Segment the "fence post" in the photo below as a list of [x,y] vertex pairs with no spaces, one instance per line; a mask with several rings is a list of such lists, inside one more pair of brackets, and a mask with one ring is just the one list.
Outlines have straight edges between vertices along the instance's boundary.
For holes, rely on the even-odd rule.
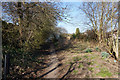
[[6,70],[6,56],[5,54],[4,66],[4,80],[6,80],[6,75],[7,77]]
[[9,74],[10,62],[10,54],[6,54],[5,56],[4,65],[4,79],[6,80],[7,74]]

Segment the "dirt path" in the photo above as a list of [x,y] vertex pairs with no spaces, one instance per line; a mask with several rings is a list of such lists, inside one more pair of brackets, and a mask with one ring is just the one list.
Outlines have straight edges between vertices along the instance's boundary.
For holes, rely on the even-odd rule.
[[[42,62],[43,63],[47,66],[46,67],[42,69],[39,70],[39,71],[37,70],[38,75],[35,73],[38,79],[39,78],[63,78],[61,79],[68,78],[118,78],[118,62],[114,62],[114,59],[110,58],[112,57],[106,58],[102,58],[101,56],[101,52],[95,51],[95,48],[91,47],[90,47],[86,44],[81,43],[77,43],[75,44],[71,47],[65,50],[59,51],[61,52],[55,52],[54,46],[52,45],[51,44],[51,49],[50,49],[51,54],[46,56]],[[88,48],[91,48],[92,50],[92,52],[88,53],[84,52],[86,51],[84,50]],[[39,69],[39,66],[37,66],[38,68]],[[41,66],[43,66],[42,64]],[[85,46],[86,45],[88,46]]]
[[51,45],[51,56],[50,54],[49,59],[52,63],[52,65],[51,65],[43,71],[46,73],[48,72],[50,73],[43,77],[46,78],[57,78],[58,76],[59,67],[58,69],[59,65],[59,63],[57,55],[55,51],[55,49],[53,45]]
[[[51,57],[50,61],[53,62],[52,65],[50,65],[47,69],[46,67],[45,72],[50,72],[50,73],[43,77],[46,78],[57,78],[58,76],[57,75],[58,71],[58,67],[57,67],[59,62],[55,53],[54,52],[51,56]],[[54,59],[53,60],[53,58],[54,58]]]
[[[75,44],[67,49],[63,50],[62,50],[58,52],[55,51],[55,48],[52,44],[51,47],[50,51],[47,52],[49,53],[42,55],[38,56],[37,60],[39,61],[34,61],[30,63],[31,65],[31,67],[27,68],[25,72],[15,78],[22,78],[20,77],[27,78],[39,79],[42,78],[62,78],[60,79],[69,78],[118,78],[118,73],[119,75],[118,68],[118,62],[114,62],[114,59],[110,57],[108,58],[103,58],[100,53],[104,51],[96,51],[94,46],[90,47],[89,47],[87,43],[75,43]],[[86,48],[87,50],[89,48],[93,51],[91,52],[85,52]]]
[[[50,72],[45,76],[43,77],[46,78],[97,78],[95,77],[104,78],[117,78],[118,76],[118,65],[117,61],[115,64],[114,59],[110,58],[106,58],[106,59],[101,57],[101,52],[97,52],[93,50],[94,51],[90,53],[86,53],[82,51],[80,51],[83,46],[79,43],[80,44],[75,44],[75,46],[61,52],[60,55],[59,55],[54,52],[54,46],[53,48],[52,46],[53,50],[50,52],[52,52],[54,53],[50,55],[50,58],[49,56],[51,62],[53,62],[53,64],[47,68],[45,69],[45,73],[48,72]],[[64,59],[61,61],[59,61],[59,58],[62,58],[64,55]],[[59,64],[60,62],[62,65],[63,66],[58,66]]]

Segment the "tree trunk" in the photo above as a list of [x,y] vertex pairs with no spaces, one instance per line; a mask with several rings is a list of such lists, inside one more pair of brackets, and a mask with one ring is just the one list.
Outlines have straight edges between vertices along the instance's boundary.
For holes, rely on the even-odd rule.
[[23,20],[20,20],[24,17],[23,16],[21,12],[21,3],[23,2],[18,2],[18,12],[19,18],[18,18],[19,30],[20,38],[19,36],[20,40],[20,47],[22,47],[22,30],[21,21]]

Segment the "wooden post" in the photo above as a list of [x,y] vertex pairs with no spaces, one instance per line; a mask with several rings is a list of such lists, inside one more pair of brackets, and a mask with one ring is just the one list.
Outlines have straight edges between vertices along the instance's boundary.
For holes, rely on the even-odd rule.
[[6,80],[7,76],[7,74],[9,74],[10,61],[10,54],[6,54],[5,56],[4,63],[4,80]]
[[7,54],[6,57],[6,75],[9,74],[10,62],[10,54]]
[[5,54],[4,65],[4,80],[6,80],[7,75],[6,72],[6,56]]

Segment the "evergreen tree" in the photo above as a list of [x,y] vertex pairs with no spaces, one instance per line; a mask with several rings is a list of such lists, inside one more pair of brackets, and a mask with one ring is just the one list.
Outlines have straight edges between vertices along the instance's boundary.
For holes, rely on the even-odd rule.
[[80,33],[79,28],[76,28],[76,34],[75,34],[77,39],[81,38],[80,37]]

